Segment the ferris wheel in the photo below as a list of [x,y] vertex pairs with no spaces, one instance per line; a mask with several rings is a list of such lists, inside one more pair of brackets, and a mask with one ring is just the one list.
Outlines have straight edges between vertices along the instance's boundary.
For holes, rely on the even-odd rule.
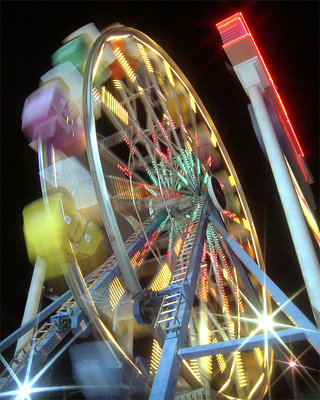
[[[266,341],[272,311],[270,289],[252,217],[237,175],[220,135],[200,99],[184,75],[167,54],[151,39],[137,30],[119,25],[111,26],[100,34],[91,23],[73,33],[52,57],[54,68],[41,77],[40,88],[26,100],[23,118],[23,129],[39,156],[39,167],[43,199],[27,207],[24,212],[26,242],[30,260],[46,265],[45,277],[47,293],[60,295],[66,280],[70,291],[58,298],[46,316],[47,320],[17,352],[14,360],[2,376],[3,390],[22,398],[13,386],[20,388],[27,370],[33,369],[28,362],[31,353],[36,365],[28,378],[35,386],[37,374],[52,363],[47,357],[70,333],[74,336],[63,348],[71,347],[74,377],[87,398],[174,398],[181,399],[198,398],[261,399],[269,389],[273,362],[273,351]],[[294,327],[289,320],[279,327],[290,328],[291,339],[295,336]],[[73,344],[78,337],[89,337],[83,344]],[[202,353],[210,346],[210,353]]]

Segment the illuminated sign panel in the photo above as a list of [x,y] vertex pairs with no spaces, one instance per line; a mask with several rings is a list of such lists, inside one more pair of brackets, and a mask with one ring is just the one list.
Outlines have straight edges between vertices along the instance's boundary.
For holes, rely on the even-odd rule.
[[247,62],[252,62],[253,65],[252,72],[256,72],[260,80],[260,87],[266,91],[266,96],[270,96],[277,112],[279,118],[283,123],[283,130],[289,141],[295,154],[296,162],[298,164],[304,178],[307,183],[312,183],[313,179],[308,167],[304,159],[304,155],[286,111],[285,107],[275,86],[272,78],[248,27],[242,14],[238,13],[216,24],[218,30],[222,39],[223,47],[241,82],[246,91],[246,82],[243,82],[240,76],[237,72],[237,68]]

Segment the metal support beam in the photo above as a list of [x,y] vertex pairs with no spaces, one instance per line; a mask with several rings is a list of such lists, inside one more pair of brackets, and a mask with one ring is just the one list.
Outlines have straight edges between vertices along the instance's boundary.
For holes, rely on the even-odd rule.
[[[38,314],[41,298],[46,268],[46,262],[42,259],[38,257],[34,266],[34,268],[31,283],[29,289],[27,300],[22,321],[21,326],[25,325],[28,322]],[[34,329],[32,328],[28,331],[18,340],[15,353],[16,355],[24,345],[31,340],[33,333]]]
[[214,208],[212,208],[212,215],[209,216],[209,219],[217,230],[225,240],[231,249],[241,261],[244,265],[258,281],[261,285],[265,287],[271,296],[278,305],[290,318],[299,328],[303,329],[309,342],[320,355],[320,332],[309,320],[280,289],[248,255],[236,241],[236,240],[232,238],[222,224],[220,216]]
[[[63,323],[63,319],[70,317],[67,313],[61,312],[52,316],[50,322],[57,323],[54,327],[49,329],[47,333],[40,334],[45,336],[42,338],[36,333],[37,339],[33,356],[33,371],[39,369],[48,356],[65,337],[71,331],[77,336],[86,328],[90,325],[94,327],[100,327],[100,333],[102,330],[105,339],[105,331],[101,326],[99,319],[93,318],[95,322],[86,320],[79,326],[75,326],[85,318],[79,319],[83,312],[80,312],[78,304],[73,309],[73,315],[70,319],[71,323],[70,327]],[[90,286],[90,292],[91,294],[106,282],[111,280],[120,274],[117,261],[112,256],[106,263],[87,276],[85,285],[78,273],[75,265],[71,269],[76,284],[76,295],[81,297],[81,286],[84,294],[85,286]],[[65,303],[69,301],[74,301],[70,290],[63,295],[39,313],[27,323],[20,328],[0,343],[0,353],[4,352],[7,348],[14,344],[19,338],[32,329],[39,323],[52,314]],[[146,242],[145,234],[149,238],[159,227],[166,217],[166,213],[162,213],[153,218],[145,229],[145,233],[134,234],[126,242],[126,246],[130,259]],[[28,361],[26,357],[14,361],[20,363],[19,370],[19,376],[22,376],[27,366]],[[85,307],[89,316],[91,314],[88,308],[90,304]],[[9,383],[10,377],[9,375],[5,384]],[[134,366],[130,360],[129,365]],[[29,339],[27,345],[31,344]],[[22,355],[26,352],[20,352]],[[112,337],[108,338],[112,341]],[[125,358],[124,362],[128,361]]]
[[[182,297],[177,318],[180,322],[180,328],[176,332],[169,335],[165,341],[161,357],[149,399],[150,400],[173,399],[175,394],[179,374],[181,359],[177,353],[179,348],[185,345],[187,337],[188,326],[192,308],[199,271],[207,223],[207,218],[206,214],[207,206],[207,200],[206,200],[201,213],[194,242],[193,250],[190,256],[189,263],[189,270],[186,281],[183,286]],[[169,326],[174,325],[173,320]]]
[[27,332],[50,315],[52,314],[60,307],[69,299],[71,295],[71,291],[68,291],[39,313],[18,329],[15,331],[0,343],[0,353],[2,353],[19,339],[23,334]]
[[236,351],[245,351],[253,349],[257,347],[263,347],[267,344],[271,346],[278,344],[280,340],[284,342],[292,342],[305,340],[306,338],[304,331],[298,328],[292,328],[284,330],[278,331],[276,333],[268,332],[266,334],[262,334],[226,341],[198,346],[189,347],[178,350],[178,355],[183,359],[193,359],[211,355],[211,356],[219,354],[227,354]]

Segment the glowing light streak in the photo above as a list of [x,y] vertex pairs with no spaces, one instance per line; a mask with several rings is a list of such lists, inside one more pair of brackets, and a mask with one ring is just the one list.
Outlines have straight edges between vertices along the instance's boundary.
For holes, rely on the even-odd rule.
[[172,274],[169,268],[167,263],[165,263],[162,267],[151,286],[151,290],[154,291],[158,291],[168,286],[171,278]]
[[197,111],[195,99],[191,92],[189,90],[189,95],[190,103],[191,107],[195,114]]
[[102,46],[96,61],[93,67],[92,75],[92,79],[94,82],[96,74],[97,70],[98,67],[104,50],[105,45]]
[[201,379],[200,374],[199,368],[199,364],[198,359],[190,359],[190,366],[192,370],[199,380]]
[[239,224],[241,223],[240,218],[235,214],[227,210],[222,210],[222,213],[231,219],[235,222]]
[[115,49],[114,53],[116,56],[121,65],[131,81],[134,82],[136,81],[136,76],[129,63],[126,59],[119,47]]
[[230,376],[223,386],[219,389],[218,393],[222,393],[229,385],[231,381],[231,380]]
[[54,146],[51,146],[52,158],[53,162],[52,166],[53,165],[54,178],[55,188],[57,188],[58,187],[57,182],[57,178],[56,165],[55,154],[55,150]]
[[247,386],[247,381],[244,369],[241,353],[239,351],[235,351],[234,354],[236,366],[237,373],[239,385],[241,388]]
[[167,75],[169,81],[172,86],[175,86],[174,80],[172,74],[171,68],[167,61],[165,60],[164,59],[164,63]]
[[212,131],[211,134],[210,139],[214,147],[216,147],[218,142],[216,137],[214,133]]
[[129,177],[129,178],[132,177],[132,172],[126,167],[125,167],[118,163],[117,166],[118,169],[122,171],[125,175]]
[[[216,357],[219,369],[222,374],[225,370],[227,366],[223,355],[221,354],[216,354]],[[213,342],[214,343],[218,343],[218,341],[216,337],[214,337]]]
[[227,282],[229,281],[228,277],[228,273],[224,267],[222,270],[223,276]]
[[159,193],[158,193],[150,187],[148,185],[144,185],[145,189],[155,197],[158,197]]
[[102,88],[102,94],[101,99],[102,103],[106,105],[112,113],[118,117],[121,121],[128,125],[128,112],[108,90],[107,92],[104,86]]
[[183,182],[188,186],[188,181],[182,176],[180,172],[177,172],[178,175]]
[[100,99],[100,95],[96,88],[94,87],[92,90],[92,94],[94,102],[96,102]]
[[228,299],[226,295],[222,277],[219,265],[218,257],[216,251],[212,251],[213,260],[214,260],[215,267],[217,274],[223,301],[224,310],[223,310],[228,321],[228,323],[231,319],[231,313],[230,311]]
[[201,270],[202,277],[201,278],[202,289],[201,293],[201,297],[203,301],[207,304],[208,304],[208,295],[209,291],[208,284],[209,280],[207,272],[207,265],[204,265]]
[[121,299],[125,292],[117,276],[110,284],[109,287],[109,292],[110,296],[109,298],[112,309],[114,310]]
[[177,158],[183,170],[181,173],[182,176],[188,176],[188,170],[190,170],[190,166],[188,161],[184,153],[182,153],[182,156],[177,156]]
[[195,132],[195,142],[197,147],[199,147],[198,135],[196,131]]
[[186,127],[182,116],[180,114],[180,118],[181,126],[184,132],[187,136],[189,135],[186,129]]
[[183,239],[181,238],[179,238],[174,248],[174,251],[178,257],[181,248],[182,242],[183,244]]
[[[139,266],[143,259],[140,256],[140,251],[137,251],[134,255],[130,260],[133,267],[133,268],[137,268],[135,267]],[[138,262],[140,261],[140,263]],[[140,257],[140,260],[139,259]]]
[[300,188],[297,181],[287,160],[285,156],[286,163],[288,168],[299,200],[302,210],[309,225],[319,246],[320,246],[320,232],[316,221],[310,209]]
[[[242,313],[246,310],[245,309],[239,292],[238,287],[235,281],[231,271],[225,254],[222,248],[217,235],[217,234],[214,227],[212,230],[212,234],[217,245],[219,249],[219,253],[221,257],[226,270],[227,274],[229,277],[232,284],[233,290],[234,288],[235,295],[238,301],[239,306]],[[223,270],[223,275],[224,273],[224,268]]]
[[250,392],[248,396],[248,399],[251,399],[254,394],[263,381],[264,379],[264,373],[262,373],[260,377],[256,383],[255,385]]
[[204,243],[203,248],[203,250],[201,258],[201,262],[205,262],[205,259],[207,251],[207,245],[208,244]]
[[255,353],[260,366],[261,368],[263,365],[263,355],[261,349],[259,347],[255,347],[254,351]]
[[[208,326],[208,317],[203,307],[201,307],[200,321],[199,338],[199,344],[204,345],[202,344],[207,344],[211,343],[211,334],[210,330]],[[213,374],[212,373],[212,356],[204,356],[206,357],[201,357],[199,360],[199,364],[200,370],[205,372],[209,375]]]
[[197,157],[197,171],[200,176],[201,173],[201,168],[199,159]]
[[153,339],[152,349],[151,354],[150,366],[149,373],[153,376],[156,372],[157,371],[161,356],[162,352],[162,350],[156,339]]
[[116,89],[121,90],[122,88],[122,82],[119,80],[113,80],[114,85]]
[[169,163],[168,162],[168,159],[166,155],[157,147],[155,147],[155,150],[156,152],[160,157],[165,164]]
[[214,288],[212,287],[211,286],[210,291],[214,297],[217,297],[217,294]]
[[[190,161],[191,166],[191,170],[194,171],[195,164],[194,161],[192,153],[192,147],[190,151],[189,147],[187,150],[187,154]],[[189,143],[187,142],[187,146],[189,144],[190,148],[191,147]],[[192,175],[194,175],[193,173]]]
[[250,230],[250,226],[247,220],[248,219],[242,218],[242,220],[244,228],[248,230],[249,232]]
[[135,154],[136,150],[135,151],[134,145],[133,147],[129,141],[126,136],[123,136],[123,140],[126,144],[130,150],[132,154]]
[[168,109],[167,108],[166,112],[168,116],[169,121],[171,126],[171,128],[175,130],[176,128],[176,126],[170,114]]
[[163,127],[162,123],[158,120],[157,121],[158,125],[164,137],[169,141],[169,137],[168,133],[164,127]]
[[202,386],[203,384],[200,379],[193,371],[189,364],[186,360],[184,360],[182,361],[184,365],[194,377],[201,385]]
[[155,186],[158,186],[158,181],[157,179],[151,171],[147,168],[146,167],[146,171],[149,177]]
[[[159,197],[159,192],[156,192],[150,185],[139,183],[141,182],[136,182],[124,180],[122,180],[122,189],[121,189],[123,193],[120,192],[119,195],[125,195],[124,199],[131,199],[133,198],[138,200],[141,199],[150,198],[149,192],[154,197]],[[115,178],[113,179],[121,181],[120,180],[119,178]]]
[[149,59],[146,51],[144,47],[141,43],[138,43],[137,45],[139,49],[141,55],[143,59],[148,71],[152,73],[154,72],[154,70],[151,63]]
[[236,186],[235,180],[234,179],[232,175],[231,174],[228,178],[231,185],[232,186]]

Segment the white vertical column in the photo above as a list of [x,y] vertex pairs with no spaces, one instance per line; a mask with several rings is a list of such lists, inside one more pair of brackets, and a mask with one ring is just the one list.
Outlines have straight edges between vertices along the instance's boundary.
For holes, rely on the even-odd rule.
[[[21,325],[23,325],[35,316],[37,315],[39,308],[46,268],[46,262],[38,257],[35,264],[32,278],[31,283],[29,289],[27,300]],[[16,348],[16,354],[32,337],[34,329],[32,329],[26,333],[18,340]]]
[[320,326],[320,265],[313,245],[310,236],[305,219],[296,194],[285,160],[274,130],[272,123],[260,90],[258,86],[252,86],[247,89],[259,127],[264,144],[280,197],[287,221],[300,266],[317,325]]

